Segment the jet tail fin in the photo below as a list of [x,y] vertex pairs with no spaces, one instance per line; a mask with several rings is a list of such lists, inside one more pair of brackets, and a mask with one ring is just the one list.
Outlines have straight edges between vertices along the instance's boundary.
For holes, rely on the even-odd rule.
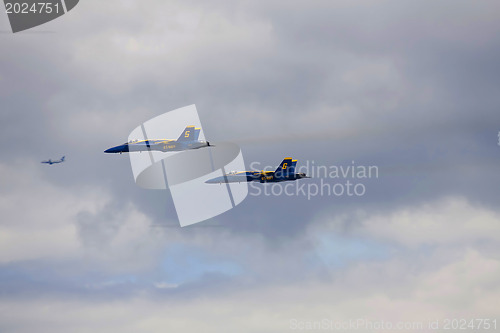
[[62,156],[61,161],[62,163],[65,159],[65,156]]
[[[177,140],[178,141],[193,141],[194,139],[195,134],[196,131],[195,126],[187,126],[184,130],[180,136]],[[199,131],[198,134],[199,136]]]
[[290,167],[292,167],[293,170],[295,166],[293,163],[293,162],[292,158],[288,157],[284,159],[279,166],[275,171],[275,177],[279,179],[280,178],[284,178],[289,175],[290,171]]

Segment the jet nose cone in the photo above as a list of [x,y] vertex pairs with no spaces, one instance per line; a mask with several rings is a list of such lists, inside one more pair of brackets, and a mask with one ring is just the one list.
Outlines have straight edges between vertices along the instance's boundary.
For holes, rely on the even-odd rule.
[[221,177],[217,177],[217,178],[210,179],[206,181],[205,182],[205,183],[210,184],[214,184],[221,183],[222,180]]
[[117,153],[121,151],[119,148],[121,147],[112,147],[104,151],[104,153]]
[[117,153],[128,152],[128,146],[126,145],[119,145],[121,146],[116,146],[108,149],[103,152],[107,153]]

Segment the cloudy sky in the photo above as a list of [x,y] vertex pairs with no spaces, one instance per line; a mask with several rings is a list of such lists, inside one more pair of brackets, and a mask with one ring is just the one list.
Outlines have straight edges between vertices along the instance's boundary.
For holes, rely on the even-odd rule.
[[[341,323],[360,319],[373,322],[439,324],[443,329],[446,319],[500,319],[500,216],[499,201],[500,166],[500,2],[484,1],[189,1],[83,0],[71,12],[47,24],[13,35],[5,13],[0,18],[0,332],[286,332],[323,319]],[[134,182],[128,156],[103,154],[103,150],[126,141],[129,133],[141,123],[159,114],[195,103],[208,140],[238,142],[247,165],[276,166],[286,155],[299,159],[298,165],[348,166],[353,165],[378,166],[378,176],[367,179],[302,179],[306,184],[362,183],[365,195],[254,195],[258,184],[243,203],[227,213],[190,227],[180,228],[170,192],[140,189]],[[67,155],[66,163],[50,166],[38,163],[42,160]]]

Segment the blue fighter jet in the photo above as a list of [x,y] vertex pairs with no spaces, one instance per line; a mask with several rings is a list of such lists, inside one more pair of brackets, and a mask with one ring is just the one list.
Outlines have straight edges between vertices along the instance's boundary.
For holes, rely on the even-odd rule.
[[65,161],[65,156],[62,156],[62,158],[58,160],[53,161],[50,159],[46,161],[42,161],[41,163],[52,165],[52,164],[56,164],[61,163]]
[[210,142],[198,140],[201,128],[195,128],[195,126],[187,126],[178,139],[176,140],[161,139],[157,140],[140,140],[130,141],[118,146],[110,148],[104,151],[106,153],[118,153],[140,151],[159,151],[163,152],[178,151],[201,148],[210,146]]
[[290,181],[305,178],[310,178],[304,173],[295,173],[295,167],[298,161],[288,157],[286,157],[275,171],[233,171],[223,176],[214,178],[206,181],[205,183],[214,184],[241,182],[251,182],[253,181],[262,183],[275,182]]

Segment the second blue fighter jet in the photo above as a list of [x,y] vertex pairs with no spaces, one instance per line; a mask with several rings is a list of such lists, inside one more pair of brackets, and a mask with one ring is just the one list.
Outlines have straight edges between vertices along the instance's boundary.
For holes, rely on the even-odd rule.
[[286,157],[275,171],[242,171],[238,172],[234,171],[227,174],[226,175],[208,180],[204,183],[215,184],[241,182],[251,182],[253,181],[262,183],[275,182],[290,181],[305,178],[310,178],[304,173],[295,173],[295,167],[298,161],[288,157]]

